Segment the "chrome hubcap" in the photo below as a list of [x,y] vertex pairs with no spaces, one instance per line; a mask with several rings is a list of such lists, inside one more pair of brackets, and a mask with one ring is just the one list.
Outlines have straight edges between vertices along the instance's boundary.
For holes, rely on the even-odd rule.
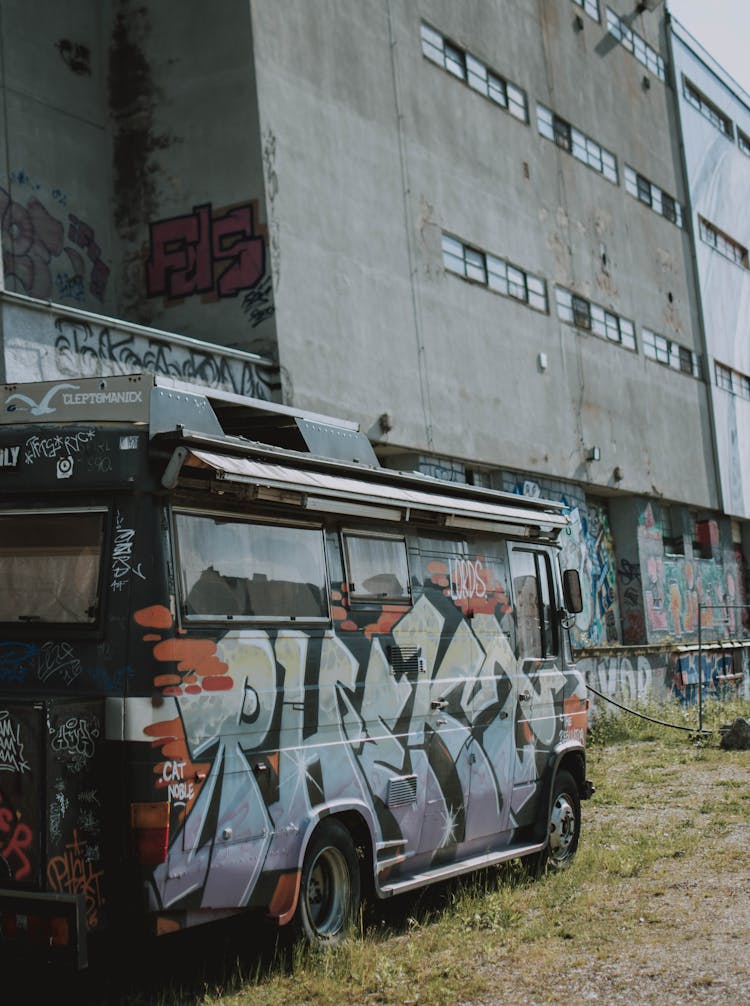
[[563,793],[558,795],[554,802],[550,818],[549,833],[549,845],[551,857],[556,860],[564,860],[570,853],[571,847],[576,835],[576,821],[575,810],[569,796]]

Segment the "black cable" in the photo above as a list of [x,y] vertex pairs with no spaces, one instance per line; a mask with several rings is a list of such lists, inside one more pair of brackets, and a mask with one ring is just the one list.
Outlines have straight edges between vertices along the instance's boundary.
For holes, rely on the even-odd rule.
[[587,683],[586,688],[605,701],[628,713],[653,723],[673,729],[684,731],[693,734],[712,734],[717,731],[713,730],[700,729],[675,724],[646,715],[623,705],[610,698]]

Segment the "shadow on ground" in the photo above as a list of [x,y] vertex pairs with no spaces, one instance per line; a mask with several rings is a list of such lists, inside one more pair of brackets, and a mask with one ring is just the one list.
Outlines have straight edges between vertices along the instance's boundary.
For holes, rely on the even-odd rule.
[[[90,968],[78,973],[25,960],[0,958],[0,972],[2,976],[3,1002],[38,1002],[80,1006],[192,1006],[206,997],[216,997],[238,991],[244,984],[291,973],[298,957],[287,933],[270,924],[262,914],[250,914],[148,941],[135,937],[121,941],[117,947],[92,945]],[[471,877],[459,879],[367,906],[363,916],[363,931],[376,939],[407,933],[415,924],[425,925],[453,907],[458,894],[477,885],[485,891],[501,883],[518,883],[522,875],[509,866]]]

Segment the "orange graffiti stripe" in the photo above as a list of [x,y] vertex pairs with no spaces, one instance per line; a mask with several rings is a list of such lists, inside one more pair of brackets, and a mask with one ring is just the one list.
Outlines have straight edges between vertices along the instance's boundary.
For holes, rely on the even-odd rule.
[[215,642],[209,640],[187,639],[168,639],[157,644],[154,648],[154,657],[161,662],[177,663],[179,671],[193,671],[203,677],[218,675],[225,675],[228,669],[228,665],[217,658]]
[[139,610],[134,613],[134,621],[139,625],[150,628],[167,629],[172,627],[172,619],[171,614],[165,606],[161,605],[156,605]]

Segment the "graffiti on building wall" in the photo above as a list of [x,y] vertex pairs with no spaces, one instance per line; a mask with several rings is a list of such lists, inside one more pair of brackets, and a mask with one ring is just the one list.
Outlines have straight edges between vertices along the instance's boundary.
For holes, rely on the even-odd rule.
[[575,646],[593,645],[618,641],[618,610],[615,586],[616,580],[614,547],[606,507],[562,493],[543,492],[536,482],[527,480],[516,484],[515,491],[519,494],[536,498],[543,496],[557,499],[565,504],[570,524],[561,537],[561,568],[576,568],[580,573],[584,608],[577,617],[572,633]]
[[699,684],[702,689],[703,696],[721,699],[733,698],[746,692],[748,671],[748,651],[743,648],[730,651],[694,651],[687,653],[674,653],[670,657],[674,695],[684,703],[692,704],[698,701]]
[[638,540],[643,572],[643,606],[648,638],[663,636],[678,639],[696,639],[699,627],[707,631],[712,639],[730,638],[742,632],[742,618],[737,607],[741,603],[744,589],[738,578],[738,569],[733,552],[730,557],[732,561],[725,563],[721,550],[715,545],[712,549],[712,558],[701,558],[665,553],[661,526],[650,503],[646,505],[639,517]]
[[17,881],[25,881],[30,877],[32,870],[30,855],[30,850],[33,840],[33,831],[23,819],[22,813],[10,803],[9,799],[0,790],[0,859],[11,878]]
[[627,644],[643,643],[646,639],[646,629],[643,605],[643,588],[641,570],[638,561],[624,556],[618,562],[617,573],[622,619],[622,641]]
[[53,341],[55,372],[43,374],[39,378],[109,376],[141,372],[152,372],[266,400],[277,400],[280,388],[277,368],[252,360],[235,358],[203,347],[197,348],[124,330],[59,316],[54,321],[55,332]]
[[266,272],[264,235],[257,230],[256,221],[258,202],[249,202],[215,210],[210,203],[195,206],[191,213],[149,223],[150,247],[146,268],[147,296],[165,298],[167,304],[197,295],[210,299],[235,297],[242,291],[253,290],[259,286]]
[[592,706],[606,704],[606,699],[613,699],[622,704],[633,706],[644,701],[663,701],[669,697],[670,689],[666,660],[663,655],[659,655],[656,661],[649,657],[642,655],[634,657],[615,655],[608,655],[600,657],[589,658],[579,661],[579,666],[586,676],[587,683],[600,692],[603,698],[591,693]]
[[89,293],[99,301],[104,301],[110,270],[102,258],[102,250],[92,227],[74,214],[62,212],[67,201],[59,189],[53,192],[49,200],[58,204],[52,211],[40,200],[42,186],[33,182],[25,172],[15,172],[11,180],[18,186],[28,186],[36,193],[24,199],[12,198],[11,193],[0,187],[0,222],[2,235],[3,265],[6,288],[42,299],[67,299],[84,303]]
[[[633,657],[614,654],[584,658],[578,661],[578,666],[585,676],[587,683],[597,692],[589,691],[593,720],[601,713],[618,715],[621,710],[609,703],[609,699],[630,708],[649,702],[661,703],[675,699],[685,706],[697,703],[699,654],[696,650],[688,653],[666,651]],[[703,696],[725,700],[729,698],[750,699],[750,648],[739,648],[729,653],[708,648],[701,654]]]

